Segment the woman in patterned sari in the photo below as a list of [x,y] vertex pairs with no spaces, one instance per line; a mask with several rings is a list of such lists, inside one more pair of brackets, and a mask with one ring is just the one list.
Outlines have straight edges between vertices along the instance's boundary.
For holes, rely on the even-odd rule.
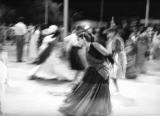
[[100,44],[96,42],[93,42],[93,37],[88,32],[87,34],[85,33],[83,37],[84,43],[84,44],[86,47],[86,57],[88,64],[88,68],[87,66],[86,71],[82,79],[83,80],[76,85],[75,85],[72,91],[67,97],[63,105],[60,109],[61,112],[68,116],[107,116],[111,114],[111,103],[110,99],[109,80],[109,70],[106,64],[105,63],[105,56],[106,58],[109,54],[108,50]]

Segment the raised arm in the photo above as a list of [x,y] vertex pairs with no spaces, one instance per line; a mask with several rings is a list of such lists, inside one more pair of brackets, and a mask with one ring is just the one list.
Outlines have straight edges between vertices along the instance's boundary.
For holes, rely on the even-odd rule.
[[110,54],[110,52],[104,47],[100,44],[96,42],[94,42],[93,45],[101,54],[105,55],[105,56]]

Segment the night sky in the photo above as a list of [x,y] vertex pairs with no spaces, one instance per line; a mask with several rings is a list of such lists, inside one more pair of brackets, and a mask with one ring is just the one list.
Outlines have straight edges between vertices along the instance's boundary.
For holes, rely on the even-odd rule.
[[[104,0],[104,14],[103,19],[106,20],[111,18],[112,16],[117,17],[133,17],[137,16],[144,19],[145,15],[146,0]],[[94,19],[99,20],[100,18],[100,9],[101,3],[100,5],[101,0],[69,0],[69,8],[73,11],[78,13],[82,15],[83,18]],[[10,7],[18,9],[21,14],[25,14],[25,10],[30,10],[25,8],[25,5],[30,3],[30,1],[35,1],[33,0],[1,0],[1,2]],[[157,11],[160,11],[160,1],[156,0],[149,0],[151,1],[150,10],[150,17],[153,18],[160,18],[160,13]],[[51,0],[54,1],[63,2],[63,0]]]
[[[123,17],[128,16],[126,17],[139,16],[140,18],[144,18],[145,16],[146,4],[146,0],[104,0],[104,19],[107,19],[113,16],[118,17]],[[83,12],[84,16],[90,18],[88,17],[92,17],[98,19],[100,16],[100,1],[102,0],[70,0],[70,6],[73,10],[73,8]],[[151,1],[150,8],[150,17],[153,18],[160,18],[160,13],[157,11],[160,11],[160,1],[153,0],[149,0]]]

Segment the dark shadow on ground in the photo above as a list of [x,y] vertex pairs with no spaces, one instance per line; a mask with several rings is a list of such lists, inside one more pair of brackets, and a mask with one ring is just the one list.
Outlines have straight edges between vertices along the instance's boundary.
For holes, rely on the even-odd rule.
[[35,79],[29,79],[36,82],[39,84],[44,85],[48,85],[46,86],[50,85],[54,85],[53,86],[57,85],[66,84],[70,83],[72,81],[66,80],[57,80],[56,78],[52,79],[44,79],[39,77]]

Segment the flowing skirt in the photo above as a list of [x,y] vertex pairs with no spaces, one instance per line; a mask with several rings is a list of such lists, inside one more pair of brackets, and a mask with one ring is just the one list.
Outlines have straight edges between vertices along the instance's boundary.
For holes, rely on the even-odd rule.
[[61,58],[61,53],[62,55],[61,49],[57,47],[57,48],[55,47],[53,51],[52,51],[47,59],[42,63],[31,70],[31,71],[29,75],[30,76],[34,75],[35,76],[42,79],[50,79],[65,80],[69,80],[69,81],[73,80],[75,73],[75,71],[71,70],[69,67],[69,63],[65,61],[62,59]]
[[98,72],[93,67],[89,67],[86,72],[83,78],[83,81],[82,81],[74,87],[72,91],[67,97],[63,105],[64,106],[60,108],[60,111],[65,114],[71,116],[108,116],[111,112],[111,104],[110,97],[109,84],[107,79],[105,82]]

